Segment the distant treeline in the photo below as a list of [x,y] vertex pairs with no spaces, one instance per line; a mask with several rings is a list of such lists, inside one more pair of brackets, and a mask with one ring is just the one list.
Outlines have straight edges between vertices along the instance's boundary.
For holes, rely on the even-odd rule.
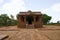
[[56,25],[60,26],[60,21],[55,22],[57,23],[50,22],[52,23],[46,24],[49,25]]
[[17,25],[17,20],[13,18],[15,17],[12,15],[10,17],[6,14],[1,14],[0,17],[0,26],[10,26]]

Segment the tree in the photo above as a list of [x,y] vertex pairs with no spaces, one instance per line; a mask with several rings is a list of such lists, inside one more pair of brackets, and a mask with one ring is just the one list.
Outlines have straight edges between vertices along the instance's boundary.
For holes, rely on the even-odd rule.
[[8,26],[17,25],[17,20],[15,20],[13,15],[11,15],[11,19],[7,14],[1,14],[0,17],[0,26]]
[[13,18],[15,17],[12,15],[11,16],[11,25],[16,25],[17,24],[17,20]]
[[14,19],[14,16],[12,15],[11,14],[11,19],[15,20]]
[[57,25],[58,23],[59,25],[60,21],[57,21]]
[[45,14],[43,14],[42,17],[43,24],[45,24],[49,23],[50,19],[51,21],[51,16],[49,16]]
[[0,17],[0,24],[4,26],[7,26],[8,24],[9,19],[10,20],[9,16],[6,14],[1,14]]

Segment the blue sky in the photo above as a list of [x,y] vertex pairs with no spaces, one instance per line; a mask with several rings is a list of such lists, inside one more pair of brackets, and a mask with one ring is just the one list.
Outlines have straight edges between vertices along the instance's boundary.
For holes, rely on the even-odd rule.
[[3,13],[10,15],[12,14],[13,15],[16,17],[17,14],[21,11],[26,11],[30,10],[35,11],[39,11],[43,13],[44,14],[48,14],[46,15],[52,16],[52,18],[51,22],[58,22],[56,21],[60,20],[60,0],[0,0],[0,14],[5,14]]

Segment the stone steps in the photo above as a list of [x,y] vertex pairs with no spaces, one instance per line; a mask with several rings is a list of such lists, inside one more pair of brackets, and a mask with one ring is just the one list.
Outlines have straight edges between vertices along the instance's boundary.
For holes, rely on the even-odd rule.
[[29,25],[28,24],[27,29],[29,29],[33,28],[33,25]]

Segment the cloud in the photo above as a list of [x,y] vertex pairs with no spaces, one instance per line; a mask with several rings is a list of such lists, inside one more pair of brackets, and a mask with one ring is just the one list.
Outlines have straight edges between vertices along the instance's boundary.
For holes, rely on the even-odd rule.
[[48,13],[49,9],[50,8],[46,8],[46,9],[40,11],[44,14],[45,13]]
[[3,2],[3,0],[0,0],[0,4],[4,3]]
[[44,13],[53,12],[60,13],[60,3],[56,3],[54,4],[48,8],[47,8],[41,11]]
[[18,12],[26,10],[25,4],[23,0],[11,0],[11,2],[7,3],[5,3],[2,7],[4,13],[13,14],[11,15],[17,16],[15,15],[19,13]]
[[41,10],[42,12],[43,13],[48,15],[52,17],[51,22],[56,22],[60,20],[60,3],[56,3],[54,4],[48,8],[47,8],[43,10]]
[[53,11],[58,12],[60,12],[60,3],[57,3],[55,4],[51,7]]

